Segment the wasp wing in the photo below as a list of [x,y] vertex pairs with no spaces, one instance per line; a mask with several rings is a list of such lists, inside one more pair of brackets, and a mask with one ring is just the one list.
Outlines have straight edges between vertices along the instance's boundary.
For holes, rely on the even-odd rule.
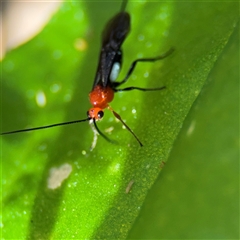
[[106,26],[102,34],[102,46],[99,58],[99,62],[94,82],[93,87],[93,89],[96,85],[100,84],[104,87],[106,87],[107,86],[109,82],[109,78],[115,58],[118,54],[116,53],[119,51],[122,44],[130,30],[130,15],[126,12],[120,12],[109,21]]

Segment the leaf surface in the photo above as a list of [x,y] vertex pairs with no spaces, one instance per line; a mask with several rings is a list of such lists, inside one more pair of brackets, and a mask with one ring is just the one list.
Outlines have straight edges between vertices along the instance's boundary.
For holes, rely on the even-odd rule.
[[[119,142],[115,146],[99,137],[95,149],[91,152],[89,148],[93,139],[93,134],[87,122],[80,124],[33,132],[6,136],[2,137],[3,238],[55,239],[74,238],[125,238],[132,226],[150,189],[157,178],[164,164],[168,161],[170,152],[174,151],[176,139],[192,106],[222,53],[235,29],[238,18],[237,3],[166,3],[158,2],[140,3],[130,2],[127,8],[132,18],[132,29],[123,46],[124,56],[124,64],[120,77],[124,77],[132,61],[140,57],[151,57],[159,55],[174,47],[175,51],[171,56],[159,62],[138,64],[134,72],[126,86],[152,87],[167,86],[166,90],[155,92],[141,92],[135,91],[116,94],[111,106],[122,117],[144,144],[142,149],[128,131],[123,130],[121,125],[107,110],[103,120],[97,125],[103,131],[112,127],[109,137]],[[39,35],[26,44],[8,53],[2,64],[2,130],[5,131],[85,118],[89,105],[87,98],[93,82],[100,46],[100,36],[105,23],[119,10],[119,3],[113,2],[101,3],[91,2],[83,3],[64,3],[59,11]],[[61,186],[55,189],[49,189],[49,181],[54,179],[61,182]],[[61,178],[67,171],[71,173],[62,183],[53,173],[60,173]],[[44,94],[46,98],[46,103],[42,108],[39,98]],[[86,44],[83,50],[77,50],[80,42]],[[126,195],[126,189],[132,181],[132,189]],[[185,145],[183,151],[189,147]]]

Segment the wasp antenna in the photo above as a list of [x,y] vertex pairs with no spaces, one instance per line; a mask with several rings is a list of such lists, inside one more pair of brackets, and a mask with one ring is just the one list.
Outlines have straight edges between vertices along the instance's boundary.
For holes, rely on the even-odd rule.
[[54,127],[70,124],[73,124],[86,121],[88,121],[92,118],[88,118],[86,119],[78,120],[66,122],[60,123],[49,125],[39,127],[24,129],[18,130],[7,132],[0,133],[0,135],[4,135],[17,133],[24,132],[33,131],[43,129]]

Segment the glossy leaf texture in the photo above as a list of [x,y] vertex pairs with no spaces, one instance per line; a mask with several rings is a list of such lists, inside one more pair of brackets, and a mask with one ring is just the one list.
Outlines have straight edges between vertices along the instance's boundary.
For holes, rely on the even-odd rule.
[[[40,239],[126,238],[138,215],[147,218],[139,218],[129,236],[135,237],[136,232],[146,227],[153,235],[145,233],[144,238],[157,237],[164,227],[167,231],[162,212],[167,216],[174,216],[172,203],[167,201],[152,212],[152,220],[160,224],[155,226],[145,211],[148,205],[154,205],[155,201],[154,197],[165,199],[172,194],[173,189],[163,186],[165,174],[171,176],[177,167],[180,175],[178,182],[183,181],[186,171],[191,172],[195,166],[185,154],[197,154],[194,142],[210,144],[232,136],[231,128],[224,131],[219,136],[217,131],[224,128],[226,123],[231,117],[222,117],[217,115],[219,107],[236,106],[229,103],[235,99],[233,95],[223,98],[227,103],[220,101],[220,95],[207,96],[215,83],[219,92],[224,83],[222,76],[228,70],[229,90],[234,88],[237,75],[229,69],[229,63],[235,66],[233,60],[221,65],[221,59],[239,28],[238,21],[238,2],[209,3],[205,2],[157,2],[129,2],[127,9],[132,19],[131,32],[123,45],[124,61],[120,79],[124,77],[132,61],[140,57],[150,57],[159,55],[174,47],[174,53],[164,60],[153,63],[140,63],[125,86],[153,87],[166,86],[166,90],[158,92],[141,92],[135,91],[118,93],[111,104],[112,108],[119,113],[145,145],[141,148],[132,136],[114,118],[110,112],[105,111],[105,117],[98,125],[102,131],[107,130],[110,138],[116,140],[119,144],[111,144],[99,137],[93,151],[89,150],[93,140],[93,134],[88,123],[84,123],[52,129],[6,136],[2,136],[2,191],[3,211],[2,234],[5,239],[23,238]],[[120,2],[90,2],[64,3],[41,33],[29,42],[7,54],[2,63],[2,76],[1,80],[2,92],[2,131],[19,129],[85,118],[89,107],[88,96],[93,81],[100,48],[100,35],[105,24],[120,9]],[[211,137],[207,137],[203,134],[208,117],[218,122],[219,128],[212,129]],[[177,199],[176,206],[182,206],[189,194],[182,186],[177,189],[185,197]],[[179,227],[174,237],[186,236],[187,227]],[[192,142],[184,138],[192,123],[194,131],[190,133],[189,138],[196,136]],[[185,157],[184,166],[179,161],[170,169],[177,156]],[[199,181],[206,178],[199,170],[194,173]],[[224,164],[215,175],[219,178],[225,173]],[[223,154],[215,148],[214,160]],[[208,151],[202,147],[202,157],[207,159]],[[234,151],[227,157],[233,162],[236,156]],[[213,103],[214,108],[203,104],[209,100]],[[173,236],[166,231],[161,237],[167,238]],[[161,187],[152,187],[157,178]],[[164,174],[158,175],[165,164]],[[190,188],[191,180],[184,183]],[[212,233],[215,238],[226,237],[216,235]],[[216,160],[211,166],[217,166]]]

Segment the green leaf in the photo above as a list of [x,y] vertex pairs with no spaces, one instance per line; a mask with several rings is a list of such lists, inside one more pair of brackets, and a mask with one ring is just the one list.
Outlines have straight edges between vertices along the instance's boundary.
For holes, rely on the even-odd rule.
[[184,239],[239,239],[239,53],[239,26],[238,24],[229,41],[211,71],[200,95],[193,105],[174,144],[172,151],[169,157],[169,161],[164,167],[163,171],[149,192],[144,202],[141,213],[128,236],[129,239],[176,239],[180,237]]
[[[182,135],[195,121],[196,127],[202,122],[201,134],[195,137],[195,142],[211,145],[214,138],[205,138],[204,134],[206,118],[214,113],[213,109],[203,111],[205,106],[198,105],[202,117],[198,119],[190,111],[203,86],[206,90],[213,81],[209,76],[216,68],[215,63],[220,57],[223,49],[229,45],[228,41],[237,27],[239,3],[195,3],[130,2],[126,9],[131,13],[132,23],[131,32],[123,46],[124,56],[124,65],[119,79],[124,77],[132,61],[139,57],[153,57],[164,53],[171,47],[175,47],[175,52],[167,58],[159,62],[138,65],[126,86],[157,87],[166,85],[167,89],[159,92],[139,92],[135,91],[116,94],[111,106],[122,117],[144,144],[142,149],[128,131],[122,129],[121,123],[115,121],[111,113],[106,111],[105,118],[97,125],[103,130],[114,127],[109,137],[118,141],[116,145],[107,142],[99,137],[97,144],[93,151],[89,150],[94,135],[86,123],[27,133],[3,136],[2,143],[3,239],[26,238],[33,239],[96,238],[126,238],[138,214],[147,215],[141,209],[149,190],[157,178],[171,151],[169,165],[175,163],[180,174],[185,175],[186,168],[191,173],[189,162],[184,167],[174,160],[185,153],[194,154],[194,145],[178,134],[183,124]],[[118,11],[120,3],[113,2],[101,3],[92,2],[82,3],[64,3],[59,11],[39,35],[26,44],[8,53],[2,64],[2,131],[7,131],[85,118],[89,105],[87,98],[93,82],[100,46],[100,34],[107,21]],[[162,196],[158,189],[153,188],[145,204],[154,204],[154,194],[158,198],[171,196],[171,189],[166,188]],[[148,218],[143,224],[144,228],[137,222],[130,236],[134,237],[139,230],[156,226]],[[164,205],[156,208],[159,214],[164,210],[165,216],[174,216],[173,207],[166,201]],[[59,181],[55,174],[61,170],[60,175],[70,173],[58,188],[53,189],[52,180]],[[88,45],[81,51],[76,50],[76,41],[80,39]],[[183,236],[188,229],[180,225],[175,237]],[[216,108],[222,105],[218,94],[211,99]],[[45,94],[47,102],[43,107],[35,98]],[[230,118],[217,117],[222,129]],[[226,70],[223,64],[215,75],[220,78]],[[161,226],[166,228],[162,236],[167,238],[171,224],[166,227],[163,222]],[[146,233],[145,237],[158,236],[159,228],[155,227],[152,235]],[[232,132],[226,129],[218,139],[223,139]],[[178,187],[179,193],[188,196],[184,187]],[[182,200],[187,207],[185,199],[177,198],[177,206],[181,206]],[[217,173],[219,178],[224,172],[223,166]],[[209,153],[203,150],[203,154],[197,163]],[[129,183],[133,183],[131,190],[126,194]],[[226,234],[227,238],[235,236],[235,231],[232,235]],[[210,134],[216,136],[217,128]],[[227,76],[235,79],[236,74]],[[225,107],[230,105],[231,96]],[[233,150],[231,160],[236,156]],[[213,235],[219,238],[226,236]],[[161,223],[161,218],[155,218]],[[184,186],[192,183],[188,181]],[[189,113],[188,120],[184,121]],[[204,93],[199,97],[204,98]]]

